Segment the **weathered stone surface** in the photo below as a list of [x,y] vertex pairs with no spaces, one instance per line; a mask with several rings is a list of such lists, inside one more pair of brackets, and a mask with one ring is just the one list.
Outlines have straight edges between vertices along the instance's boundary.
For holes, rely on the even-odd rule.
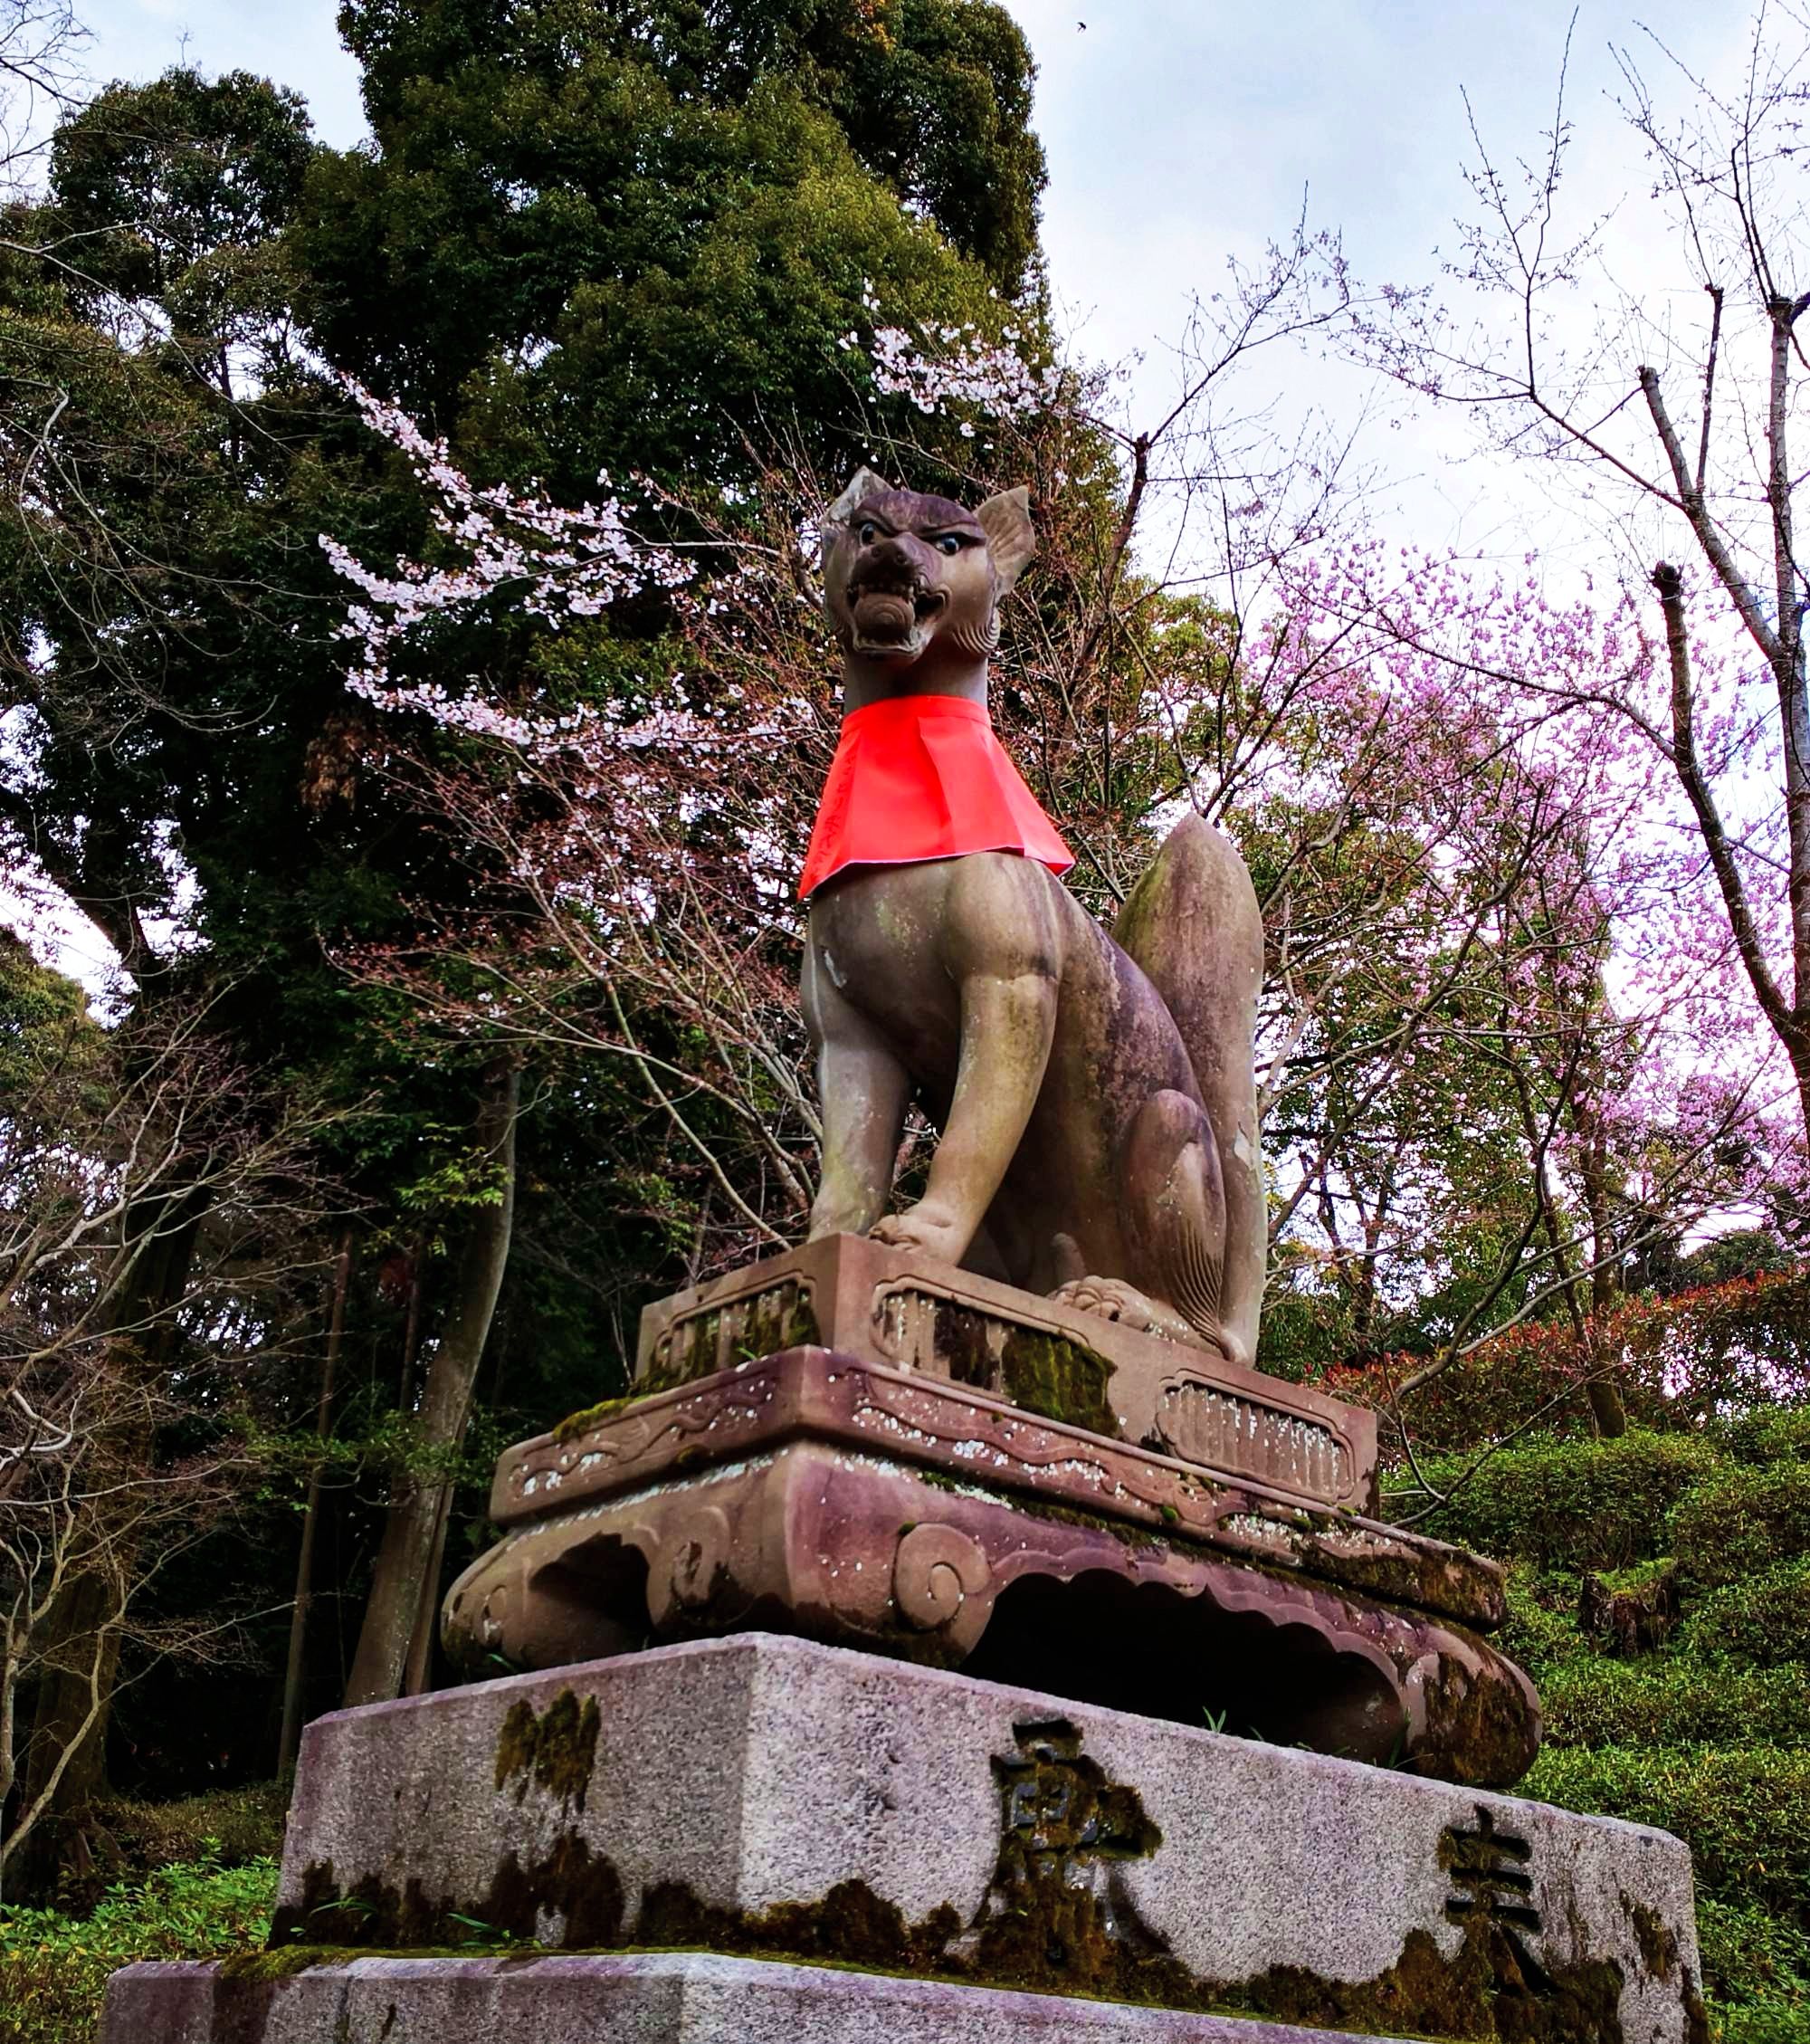
[[1362,1510],[1374,1509],[1377,1437],[1374,1415],[1308,1389],[1229,1362],[1215,1352],[1178,1343],[861,1236],[832,1236],[655,1303],[643,1312],[637,1386],[651,1390],[689,1382],[789,1347],[815,1343],[880,1366],[949,1379],[1053,1418],[1310,1500]]
[[101,2032],[102,2044],[480,2044],[500,2038],[533,2039],[535,2044],[1340,2044],[1339,2034],[1249,2020],[700,1954],[505,1958],[352,1958],[269,1982],[222,1976],[215,1965],[144,1963],[113,1976]]
[[808,1347],[748,1361],[704,1380],[588,1414],[502,1457],[491,1507],[508,1536],[462,1576],[446,1600],[447,1643],[477,1673],[496,1655],[545,1668],[675,1639],[759,1627],[884,1652],[1150,1714],[1197,1722],[1205,1706],[1272,1740],[1373,1760],[1410,1760],[1421,1772],[1501,1787],[1524,1773],[1538,1744],[1538,1704],[1523,1676],[1477,1636],[1502,1617],[1500,1571],[1441,1543],[1035,1415],[941,1376],[890,1369],[840,1352]]
[[1354,1763],[1098,1709],[787,1638],[747,1635],[339,1714],[308,1728],[272,1943],[440,1949],[470,1938],[471,1925],[569,1948],[686,1946],[1259,2016],[1388,2033],[1653,2044],[1698,2038],[1697,1954],[1688,1852],[1666,1834]]

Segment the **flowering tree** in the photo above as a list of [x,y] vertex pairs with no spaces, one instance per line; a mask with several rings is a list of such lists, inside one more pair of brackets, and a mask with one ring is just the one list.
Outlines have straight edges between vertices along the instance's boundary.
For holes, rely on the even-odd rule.
[[[1475,207],[1455,276],[1462,300],[1405,292],[1356,322],[1359,350],[1418,393],[1471,410],[1500,447],[1580,492],[1582,512],[1623,579],[1622,656],[1599,673],[1573,671],[1550,682],[1554,704],[1616,715],[1671,779],[1693,859],[1708,869],[1720,931],[1691,941],[1732,948],[1752,1001],[1786,1057],[1810,1127],[1810,705],[1803,641],[1807,585],[1795,530],[1801,480],[1788,448],[1800,405],[1801,323],[1810,301],[1796,184],[1801,108],[1810,72],[1810,38],[1796,14],[1776,9],[1757,14],[1739,74],[1728,90],[1690,71],[1656,38],[1615,53],[1622,81],[1620,110],[1651,164],[1660,262],[1643,246],[1623,282],[1615,216],[1567,220],[1565,170],[1573,138],[1563,94],[1539,153],[1514,177],[1481,149],[1470,180]],[[1657,597],[1662,662],[1633,657],[1645,607]],[[1454,661],[1488,669],[1489,654],[1448,646]],[[1603,280],[1580,309],[1579,282],[1586,276]],[[1681,104],[1672,111],[1654,78]],[[1422,621],[1408,635],[1430,644]]]
[[1529,587],[1503,589],[1444,561],[1407,564],[1369,545],[1291,574],[1292,634],[1279,664],[1294,736],[1272,747],[1255,780],[1254,815],[1275,807],[1291,870],[1268,899],[1284,1001],[1272,1024],[1285,1047],[1270,1139],[1289,1147],[1279,1223],[1296,1222],[1297,1279],[1312,1296],[1319,1270],[1345,1295],[1358,1348],[1403,1337],[1380,1309],[1385,1293],[1413,1304],[1424,1361],[1409,1382],[1425,1381],[1510,1319],[1565,1308],[1581,1332],[1609,1305],[1622,1266],[1702,1218],[1800,1179],[1799,1150],[1767,1121],[1780,1088],[1720,943],[1705,885],[1662,827],[1663,770],[1615,714],[1553,714],[1553,696],[1652,657],[1624,619],[1550,609]]
[[[545,1048],[605,1047],[633,1065],[705,1183],[726,1256],[779,1240],[809,1202],[815,1125],[793,991],[800,915],[791,892],[839,717],[819,614],[814,523],[843,480],[814,474],[795,446],[770,451],[754,489],[682,501],[642,485],[641,527],[669,535],[660,545],[637,541],[620,499],[571,512],[537,492],[481,492],[397,410],[360,395],[365,420],[414,463],[444,558],[370,570],[329,539],[329,555],[360,592],[346,620],[353,691],[386,710],[424,712],[435,730],[504,748],[507,770],[482,750],[395,747],[390,770],[435,814],[453,819],[472,867],[474,909],[456,995],[438,972],[436,998],[461,1028],[524,1031]],[[1041,600],[1017,616],[998,708],[1082,852],[1082,888],[1103,908],[1129,892],[1157,808],[1187,792],[1149,742],[1138,671],[1156,645],[1150,588],[1128,582],[1129,540],[1166,435],[1187,431],[1227,370],[1250,349],[1329,317],[1345,287],[1334,250],[1301,236],[1247,281],[1159,433],[1128,434],[1106,417],[1107,384],[1053,366],[1008,321],[988,336],[971,324],[920,333],[885,324],[870,292],[867,330],[844,335],[852,386],[884,462],[946,490],[972,491],[992,475],[1028,482],[1044,511]],[[501,688],[494,669],[448,678],[468,624],[542,627]],[[563,979],[523,929],[557,931]],[[420,960],[366,958],[368,969],[408,970]],[[1124,451],[1130,497],[1120,499],[1114,446]],[[622,631],[619,613],[641,604],[643,626]],[[645,629],[650,597],[664,624]]]

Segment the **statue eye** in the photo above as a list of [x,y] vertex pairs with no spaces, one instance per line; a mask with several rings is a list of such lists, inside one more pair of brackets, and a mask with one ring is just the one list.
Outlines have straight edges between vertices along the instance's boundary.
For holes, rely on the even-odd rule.
[[952,556],[959,552],[961,546],[961,541],[955,534],[945,534],[938,537],[934,543],[942,553]]
[[871,545],[876,537],[877,527],[871,521],[864,521],[858,530],[858,540],[862,545]]

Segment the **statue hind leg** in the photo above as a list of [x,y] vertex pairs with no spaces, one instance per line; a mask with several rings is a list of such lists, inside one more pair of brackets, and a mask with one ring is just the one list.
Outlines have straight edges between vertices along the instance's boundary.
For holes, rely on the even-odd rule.
[[1215,1315],[1223,1346],[1241,1363],[1253,1361],[1266,1265],[1268,1214],[1259,1151],[1253,1046],[1263,957],[1262,926],[1255,894],[1242,858],[1227,838],[1192,812],[1177,824],[1122,908],[1112,934],[1163,997],[1188,1052],[1213,1138],[1216,1199],[1203,1184],[1199,1196],[1223,1208],[1224,1229]]
[[1132,1248],[1131,1269],[1125,1278],[1085,1275],[1062,1285],[1052,1295],[1062,1303],[1187,1343],[1218,1347],[1233,1361],[1248,1361],[1249,1353],[1224,1326],[1221,1311],[1226,1216],[1216,1141],[1202,1106],[1186,1094],[1165,1087],[1146,1099],[1125,1134],[1119,1160],[1119,1189]]

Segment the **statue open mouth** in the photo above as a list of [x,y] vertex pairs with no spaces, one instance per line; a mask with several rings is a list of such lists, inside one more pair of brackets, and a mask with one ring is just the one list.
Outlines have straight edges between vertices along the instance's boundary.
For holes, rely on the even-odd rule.
[[926,626],[947,605],[947,595],[939,590],[866,587],[854,594],[851,607],[857,645],[863,650],[910,652],[919,649]]

